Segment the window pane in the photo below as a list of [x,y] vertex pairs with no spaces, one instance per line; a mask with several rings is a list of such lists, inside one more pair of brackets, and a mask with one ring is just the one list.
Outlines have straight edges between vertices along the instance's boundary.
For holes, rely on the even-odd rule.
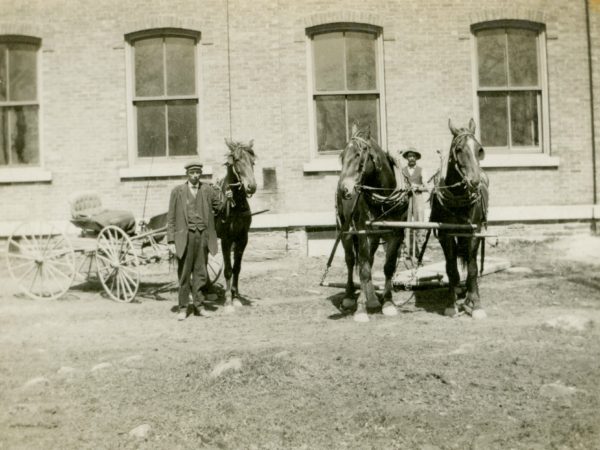
[[37,96],[36,88],[37,52],[37,47],[30,44],[12,44],[9,48],[9,100],[15,101],[26,100],[35,100]]
[[528,92],[514,92],[510,94],[511,120],[511,131],[512,145],[517,146],[539,146],[538,123],[538,96],[536,92],[530,91]]
[[20,106],[8,109],[8,121],[10,145],[10,164],[14,165],[19,164],[35,164],[39,163],[38,139],[38,106]]
[[178,101],[174,102],[169,102],[168,107],[169,156],[190,155],[197,154],[196,114],[196,103],[188,101]]
[[360,124],[361,128],[369,126],[371,135],[372,138],[379,142],[378,108],[378,100],[376,95],[366,95],[364,96],[348,96],[348,129],[352,130],[352,124],[356,122]]
[[0,45],[0,101],[5,101],[6,99],[7,78],[6,55],[6,45]]
[[161,102],[144,102],[136,105],[137,123],[138,155],[141,157],[166,156],[165,139],[165,105]]
[[508,132],[507,123],[508,119],[507,112],[507,97],[505,93],[480,93],[479,97],[481,140],[482,146],[493,146],[504,147],[508,145]]
[[375,36],[369,33],[349,32],[346,35],[346,52],[347,84],[348,90],[369,90],[376,89],[376,57]]
[[135,86],[136,96],[159,96],[164,94],[163,69],[163,42],[162,38],[153,38],[136,41],[134,49],[135,57]]
[[344,45],[342,33],[328,33],[314,36],[313,41],[315,72],[315,86],[317,91],[345,90],[344,75]]
[[537,33],[531,30],[519,29],[508,29],[508,54],[509,76],[511,86],[538,86],[537,43]]
[[165,38],[166,50],[167,80],[167,95],[182,95],[195,93],[195,40],[187,38],[173,38]]
[[343,96],[325,96],[316,98],[317,131],[318,147],[318,151],[339,150],[344,149],[347,139],[346,135],[345,116],[345,101]]
[[477,33],[477,42],[479,81],[480,86],[484,86],[488,87],[495,86],[506,86],[507,82],[506,77],[506,37],[504,29],[495,29],[491,30],[484,30]]
[[10,153],[8,139],[8,108],[0,108],[0,158],[0,165],[5,165],[9,164],[10,160]]

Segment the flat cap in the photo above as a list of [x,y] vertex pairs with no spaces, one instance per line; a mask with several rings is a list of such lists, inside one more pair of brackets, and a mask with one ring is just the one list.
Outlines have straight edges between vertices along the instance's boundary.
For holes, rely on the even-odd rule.
[[186,171],[194,168],[198,169],[202,169],[203,168],[203,164],[200,161],[196,160],[194,161],[188,162],[184,167]]

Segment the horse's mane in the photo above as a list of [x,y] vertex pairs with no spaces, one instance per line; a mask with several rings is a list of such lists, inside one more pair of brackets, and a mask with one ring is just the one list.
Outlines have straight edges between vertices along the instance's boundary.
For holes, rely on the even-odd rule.
[[251,157],[252,163],[257,158],[253,148],[253,141],[251,141],[247,144],[240,141],[226,140],[226,144],[229,152],[225,153],[225,157],[226,163],[231,163],[230,159],[232,156],[234,160],[239,159],[242,151],[247,152]]

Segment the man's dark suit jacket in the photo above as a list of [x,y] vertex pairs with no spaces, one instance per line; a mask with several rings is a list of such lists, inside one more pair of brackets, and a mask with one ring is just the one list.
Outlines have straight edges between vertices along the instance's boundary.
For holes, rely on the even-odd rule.
[[[176,247],[176,253],[178,258],[182,258],[187,245],[188,227],[186,201],[186,193],[189,188],[187,183],[177,186],[171,192],[167,217],[167,241],[170,243],[174,242]],[[201,213],[203,219],[207,227],[206,231],[208,235],[209,252],[214,255],[218,252],[218,245],[215,227],[215,220],[214,216],[222,207],[224,203],[224,198],[221,191],[208,184],[200,183],[200,187],[197,195],[202,195],[203,199],[203,207]]]

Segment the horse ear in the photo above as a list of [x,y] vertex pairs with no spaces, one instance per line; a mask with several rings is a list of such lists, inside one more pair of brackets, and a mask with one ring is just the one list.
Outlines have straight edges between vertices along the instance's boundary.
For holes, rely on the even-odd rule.
[[358,131],[358,126],[356,122],[353,122],[352,129],[352,136],[356,135],[356,134]]
[[253,148],[254,141],[255,140],[251,139],[248,144],[249,149],[250,148]]
[[452,121],[449,117],[448,125],[450,130],[453,135],[453,136],[457,136],[459,134],[459,130],[455,128],[453,124],[452,125]]
[[233,155],[229,154],[226,159],[226,165],[233,165],[234,163]]
[[232,145],[232,141],[230,139],[226,138],[224,138],[224,140],[228,148],[231,148]]
[[474,134],[476,129],[476,126],[474,121],[472,117],[469,122],[469,132],[470,130],[471,134]]

